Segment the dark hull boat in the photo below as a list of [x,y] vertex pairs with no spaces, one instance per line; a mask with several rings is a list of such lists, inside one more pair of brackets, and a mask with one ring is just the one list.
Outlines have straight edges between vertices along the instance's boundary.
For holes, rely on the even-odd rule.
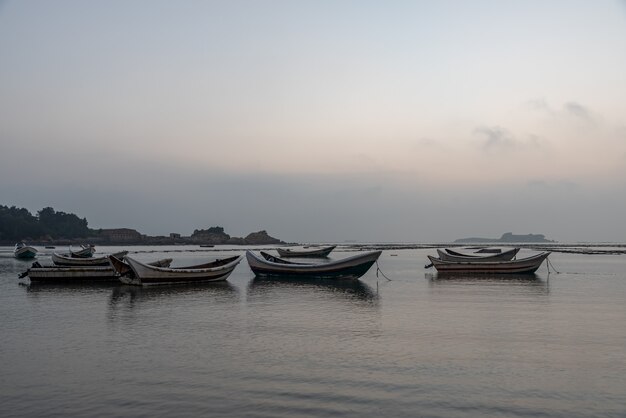
[[444,261],[436,257],[428,256],[429,260],[439,273],[470,273],[493,274],[529,274],[533,273],[540,267],[543,262],[550,254],[550,252],[545,252],[533,256],[521,259],[509,261],[476,262],[474,261]]
[[520,248],[513,248],[513,249],[494,254],[480,256],[480,255],[470,255],[461,253],[448,249],[443,251],[436,249],[440,259],[444,261],[452,261],[463,262],[463,261],[474,262],[507,261],[512,260],[520,250]]
[[257,277],[287,277],[292,278],[301,277],[309,279],[350,279],[355,280],[364,275],[377,260],[383,251],[378,251],[360,254],[340,260],[317,264],[301,263],[297,263],[281,259],[262,252],[260,256],[248,250],[246,253],[247,260],[250,267]]
[[276,250],[280,257],[286,257],[284,258],[295,257],[319,257],[317,258],[327,257],[337,246],[329,246],[327,247],[317,248],[310,250],[297,250],[278,248]]
[[36,257],[37,253],[37,249],[33,248],[35,247],[28,246],[23,243],[19,244],[15,245],[14,253],[14,257],[18,259],[31,259]]

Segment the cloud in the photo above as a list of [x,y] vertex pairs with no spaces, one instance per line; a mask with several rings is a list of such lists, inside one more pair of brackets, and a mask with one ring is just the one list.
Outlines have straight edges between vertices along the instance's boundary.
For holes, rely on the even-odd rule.
[[485,138],[481,144],[481,148],[485,151],[498,150],[507,150],[517,147],[518,142],[510,132],[498,126],[493,127],[480,127],[475,129],[474,133]]
[[589,107],[575,101],[570,101],[566,102],[559,108],[554,108],[543,98],[536,98],[525,101],[525,107],[533,112],[535,112],[546,116],[556,122],[567,123],[567,118],[573,118],[589,125],[597,125],[600,120]]
[[535,98],[537,99],[532,99],[527,101],[526,103],[526,107],[533,110],[542,112],[546,112],[551,114],[555,112],[554,111],[550,106],[546,100],[547,99],[541,98]]
[[568,115],[573,116],[587,122],[595,124],[595,119],[592,114],[590,110],[586,107],[576,102],[566,102],[563,107],[565,111]]

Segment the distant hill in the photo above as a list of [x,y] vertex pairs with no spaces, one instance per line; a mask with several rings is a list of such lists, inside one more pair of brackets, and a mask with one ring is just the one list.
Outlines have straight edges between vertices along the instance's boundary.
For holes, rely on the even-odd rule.
[[544,234],[533,234],[519,235],[508,232],[503,234],[500,238],[484,238],[478,237],[464,238],[458,239],[453,242],[457,243],[546,243],[555,242],[555,241],[546,239]]
[[177,233],[173,233],[168,236],[148,236],[130,228],[96,229],[89,228],[86,218],[80,218],[75,214],[56,211],[50,207],[44,208],[33,215],[27,209],[0,205],[0,245],[11,245],[17,242],[24,241],[34,245],[53,244],[81,244],[87,242],[100,245],[112,245],[116,244],[131,245],[137,244],[152,245],[192,244],[209,245],[223,244],[238,245],[248,245],[285,244],[279,239],[271,236],[264,230],[250,233],[244,238],[231,236],[225,232],[223,227],[216,226],[205,229],[194,230],[193,234],[188,237],[184,237]]

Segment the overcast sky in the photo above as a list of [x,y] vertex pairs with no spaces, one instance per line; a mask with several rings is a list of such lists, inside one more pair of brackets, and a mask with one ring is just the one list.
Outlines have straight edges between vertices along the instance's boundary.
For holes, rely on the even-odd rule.
[[219,225],[235,237],[262,229],[283,240],[306,242],[357,241],[440,242],[468,236],[499,237],[503,232],[540,233],[560,241],[626,241],[626,2],[617,0],[441,1],[56,1],[0,1],[0,204],[26,207],[34,212],[46,206],[88,218],[90,228],[131,227],[148,234],[191,233],[193,229]]

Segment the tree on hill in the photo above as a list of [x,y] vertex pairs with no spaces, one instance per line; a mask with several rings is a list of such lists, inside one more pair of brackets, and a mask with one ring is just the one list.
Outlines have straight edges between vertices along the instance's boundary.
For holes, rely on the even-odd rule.
[[27,240],[33,240],[48,236],[54,238],[84,238],[92,235],[93,231],[88,228],[87,220],[84,218],[80,218],[74,214],[62,212],[56,212],[53,208],[49,207],[44,208],[38,212],[36,216],[32,215],[27,209],[0,205],[0,240],[5,242]]
[[0,205],[0,241],[20,241],[26,239],[32,239],[42,236],[44,232],[36,217],[31,214],[27,209],[23,208],[11,207]]
[[57,212],[52,207],[46,207],[39,211],[37,216],[40,224],[44,230],[46,234],[54,237],[75,238],[80,238],[89,236],[91,232],[88,227],[88,223],[85,217],[82,219],[74,214],[66,213],[61,211]]

